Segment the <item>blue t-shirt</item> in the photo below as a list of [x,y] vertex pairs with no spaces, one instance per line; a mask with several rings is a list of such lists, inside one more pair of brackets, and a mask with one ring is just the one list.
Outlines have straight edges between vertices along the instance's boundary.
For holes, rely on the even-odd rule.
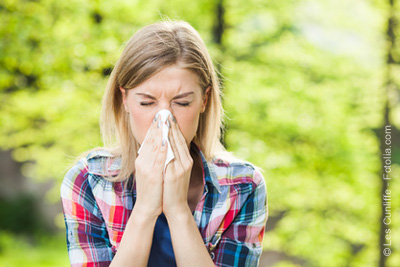
[[172,244],[170,232],[165,214],[161,213],[158,218],[155,225],[152,244],[150,253],[149,257],[148,266],[153,267],[165,266],[167,267],[172,266],[176,267],[176,264]]

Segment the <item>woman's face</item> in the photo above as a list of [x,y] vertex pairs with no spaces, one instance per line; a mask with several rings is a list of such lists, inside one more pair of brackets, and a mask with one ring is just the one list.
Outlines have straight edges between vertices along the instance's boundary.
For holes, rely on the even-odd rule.
[[208,87],[204,98],[199,84],[197,75],[190,71],[176,66],[172,66],[165,68],[161,71],[138,86],[129,90],[121,89],[123,97],[123,102],[126,110],[129,114],[132,133],[137,140],[141,145],[156,113],[162,109],[168,109],[175,117],[188,146],[193,139],[197,131],[200,113],[204,112],[207,102],[209,89]]

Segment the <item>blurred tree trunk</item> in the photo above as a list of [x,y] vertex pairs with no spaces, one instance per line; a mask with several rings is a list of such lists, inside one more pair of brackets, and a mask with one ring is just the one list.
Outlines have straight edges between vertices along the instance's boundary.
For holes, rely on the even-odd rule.
[[[223,2],[223,0],[218,0],[215,11],[216,11],[216,16],[215,23],[213,29],[213,40],[220,50],[222,52],[224,51],[222,42],[225,26],[225,18],[224,20],[225,8]],[[223,87],[223,81],[221,73],[221,65],[222,61],[220,57],[218,64],[216,64],[218,77],[221,83],[222,89]],[[225,133],[223,129],[221,129],[221,140],[220,140],[224,147],[226,147],[225,140]]]
[[213,41],[221,47],[222,47],[222,39],[224,32],[224,28],[225,24],[224,17],[225,10],[223,2],[223,0],[219,0],[217,3],[216,8],[216,19],[215,24],[213,30]]
[[386,33],[387,45],[386,72],[386,78],[384,92],[384,114],[383,123],[381,128],[379,131],[380,148],[381,170],[381,174],[379,178],[381,182],[381,207],[379,249],[380,247],[379,256],[380,254],[379,262],[379,266],[382,267],[386,266],[386,262],[388,255],[386,257],[383,252],[385,248],[391,248],[384,245],[388,243],[388,242],[385,238],[388,226],[384,224],[385,214],[385,207],[384,202],[386,202],[383,197],[387,193],[385,193],[389,188],[388,180],[383,179],[383,175],[388,175],[384,167],[385,165],[385,160],[382,155],[386,154],[384,149],[389,147],[385,142],[385,135],[390,132],[393,140],[394,128],[391,127],[389,115],[389,96],[391,90],[396,90],[397,86],[392,76],[392,66],[396,64],[394,57],[395,49],[395,32],[397,24],[395,20],[395,0],[389,0],[389,14],[387,24],[387,29]]

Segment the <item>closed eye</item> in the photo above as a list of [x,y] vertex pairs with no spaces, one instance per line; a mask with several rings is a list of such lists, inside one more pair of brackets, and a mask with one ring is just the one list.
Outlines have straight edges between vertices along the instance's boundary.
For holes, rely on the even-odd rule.
[[[177,104],[181,106],[189,106],[190,102],[174,102]],[[140,105],[143,106],[149,106],[155,103],[153,102],[141,102]]]
[[187,106],[191,103],[189,102],[177,102],[175,103],[181,106]]

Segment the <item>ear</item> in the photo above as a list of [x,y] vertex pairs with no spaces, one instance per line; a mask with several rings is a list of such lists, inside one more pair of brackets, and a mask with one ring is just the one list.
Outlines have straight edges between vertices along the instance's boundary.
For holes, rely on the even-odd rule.
[[128,113],[128,109],[126,103],[127,93],[125,88],[124,90],[124,88],[120,86],[119,89],[121,91],[123,103],[125,109]]
[[208,86],[205,91],[205,95],[203,101],[202,110],[201,108],[201,112],[202,114],[205,110],[208,102],[208,100],[211,90],[211,86]]

